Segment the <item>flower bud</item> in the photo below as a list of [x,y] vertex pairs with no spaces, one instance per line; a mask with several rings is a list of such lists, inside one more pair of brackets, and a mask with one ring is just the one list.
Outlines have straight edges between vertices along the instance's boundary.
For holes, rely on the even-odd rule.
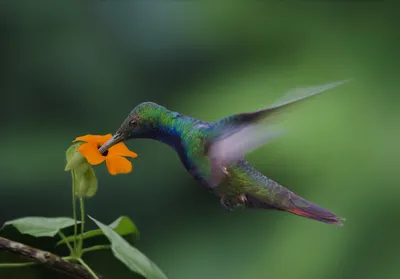
[[80,173],[85,173],[88,169],[90,165],[89,164],[86,159],[78,150],[79,146],[83,144],[82,142],[78,142],[80,143],[73,144],[66,152],[66,157],[67,163],[65,169],[65,171],[71,170],[75,170]]
[[97,191],[98,187],[98,182],[93,169],[90,166],[85,173],[81,172],[77,172],[73,169],[74,176],[75,190],[75,194],[79,197],[90,197],[94,196]]

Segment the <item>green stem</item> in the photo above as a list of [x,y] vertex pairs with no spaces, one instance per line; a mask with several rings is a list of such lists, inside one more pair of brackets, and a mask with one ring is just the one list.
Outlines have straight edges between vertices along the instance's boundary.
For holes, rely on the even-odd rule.
[[98,245],[94,246],[87,248],[81,250],[82,256],[85,253],[95,251],[109,249],[111,248],[111,245]]
[[74,256],[65,256],[67,257],[62,257],[63,260],[70,261],[77,261],[77,258]]
[[74,250],[76,253],[77,245],[77,221],[76,204],[76,198],[75,193],[76,189],[75,180],[75,174],[73,170],[71,171],[72,175],[72,194],[73,212],[73,217],[75,221],[74,226]]
[[80,240],[79,245],[78,256],[80,256],[83,245],[84,226],[85,220],[85,215],[84,198],[82,197],[80,197],[80,201],[81,219],[81,227]]
[[0,268],[9,268],[22,267],[26,267],[31,266],[39,264],[35,262],[26,262],[24,263],[4,263],[0,264]]
[[77,259],[82,265],[83,266],[87,269],[87,270],[95,279],[99,279],[99,278],[93,270],[85,263],[83,259],[79,258]]
[[71,257],[74,253],[74,250],[70,244],[67,240],[66,236],[60,231],[58,232],[61,238],[63,239],[67,246],[70,252]]

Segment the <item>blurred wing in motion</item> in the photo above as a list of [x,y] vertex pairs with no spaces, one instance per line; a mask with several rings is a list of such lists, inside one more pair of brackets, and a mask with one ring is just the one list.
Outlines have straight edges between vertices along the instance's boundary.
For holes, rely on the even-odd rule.
[[226,171],[225,167],[234,164],[239,160],[247,153],[274,139],[283,134],[284,131],[272,125],[273,120],[282,114],[292,110],[296,105],[309,98],[323,92],[340,85],[347,83],[350,80],[344,80],[306,88],[298,88],[290,91],[280,100],[276,104],[260,110],[253,112],[237,114],[226,117],[215,122],[215,130],[206,144],[205,150],[211,161],[212,172],[211,187],[216,187],[224,176]]

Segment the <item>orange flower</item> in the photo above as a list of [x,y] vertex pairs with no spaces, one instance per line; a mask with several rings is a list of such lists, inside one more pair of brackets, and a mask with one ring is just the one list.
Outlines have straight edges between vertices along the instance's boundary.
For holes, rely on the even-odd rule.
[[79,147],[78,150],[87,160],[91,165],[97,165],[105,161],[110,174],[115,175],[119,173],[128,173],[132,171],[132,165],[130,161],[123,156],[128,157],[134,158],[138,156],[137,154],[131,151],[127,148],[123,142],[121,142],[113,146],[103,155],[100,153],[99,148],[110,139],[113,135],[109,134],[103,136],[99,135],[89,135],[78,137],[73,141],[82,141],[86,142]]

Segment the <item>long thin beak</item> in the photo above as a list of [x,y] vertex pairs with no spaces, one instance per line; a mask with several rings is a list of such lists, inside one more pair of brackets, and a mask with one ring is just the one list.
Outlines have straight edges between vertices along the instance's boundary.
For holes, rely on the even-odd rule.
[[121,133],[116,133],[115,135],[99,148],[99,150],[101,154],[105,153],[108,149],[120,142],[124,140],[124,135]]

